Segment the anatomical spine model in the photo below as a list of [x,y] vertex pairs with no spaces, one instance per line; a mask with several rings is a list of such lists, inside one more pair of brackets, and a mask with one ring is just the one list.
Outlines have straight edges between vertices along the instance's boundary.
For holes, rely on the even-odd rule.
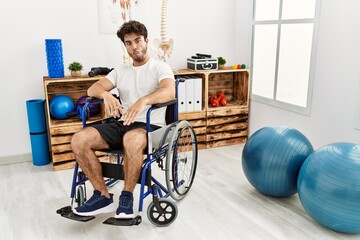
[[170,58],[170,56],[172,52],[174,43],[173,39],[167,39],[167,31],[166,27],[167,15],[167,5],[168,1],[167,0],[163,0],[162,2],[161,23],[161,29],[160,33],[161,39],[154,39],[152,42],[152,47],[157,54],[159,58],[160,59],[164,61],[165,61]]

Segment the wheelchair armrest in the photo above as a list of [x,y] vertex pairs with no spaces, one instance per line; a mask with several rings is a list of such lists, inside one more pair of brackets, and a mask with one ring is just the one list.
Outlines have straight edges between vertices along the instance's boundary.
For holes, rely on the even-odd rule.
[[[173,105],[174,106],[176,106],[177,102],[178,102],[176,97],[175,99],[172,100],[164,103],[154,104],[148,109],[146,119],[146,129],[147,133],[151,132],[150,121],[151,112],[156,109]],[[177,115],[177,111],[176,109],[176,113]],[[176,120],[174,121],[177,121],[177,117]]]
[[[87,115],[89,114],[87,110],[89,106],[89,105],[96,104],[100,104],[104,102],[104,101],[105,100],[94,97],[87,97],[85,104],[83,106],[82,113],[81,111],[82,119],[82,126],[85,127],[86,125],[86,121],[88,117]],[[120,101],[119,97],[113,94],[113,96],[119,99],[119,101]]]
[[103,99],[101,99],[93,97],[87,97],[86,102],[90,104],[96,104],[104,102],[103,101]]
[[164,103],[154,104],[150,107],[154,109],[161,108],[167,106],[172,105],[177,103],[177,99],[175,99]]
[[103,103],[103,99],[96,98],[92,97],[87,97],[86,101],[82,109],[81,115],[82,115],[81,119],[82,121],[82,125],[84,128],[87,124],[86,125],[86,121],[88,118],[88,114],[89,114],[87,110],[89,106],[90,105],[94,104],[98,104]]

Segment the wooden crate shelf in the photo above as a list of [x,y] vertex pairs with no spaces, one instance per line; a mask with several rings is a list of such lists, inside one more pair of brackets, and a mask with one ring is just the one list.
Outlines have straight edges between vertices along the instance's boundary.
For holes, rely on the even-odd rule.
[[[65,95],[72,99],[75,107],[78,99],[87,95],[87,89],[94,83],[100,79],[100,77],[87,77],[85,76],[76,78],[71,77],[59,78],[51,78],[45,77],[43,78],[44,84],[46,113],[49,142],[54,170],[61,170],[71,168],[75,165],[75,158],[70,145],[72,135],[82,129],[82,123],[77,116],[72,117],[63,120],[53,119],[50,114],[49,107],[52,98],[57,95]],[[105,115],[104,109],[102,108],[99,114],[88,119],[89,123],[103,119]],[[96,154],[101,157],[105,154],[100,152]]]
[[[210,148],[242,143],[246,142],[248,137],[249,94],[249,69],[232,70],[228,68],[224,70],[210,71],[196,71],[188,69],[180,70],[174,72],[175,77],[191,75],[202,79],[202,110],[195,112],[187,112],[179,113],[179,120],[188,120],[193,127],[196,135],[199,149]],[[46,105],[46,110],[49,139],[54,170],[59,170],[71,168],[75,165],[75,159],[70,146],[70,142],[73,134],[82,128],[81,122],[77,117],[73,117],[63,120],[52,119],[49,112],[49,103],[54,96],[61,94],[69,96],[75,104],[80,97],[85,96],[89,87],[95,82],[99,80],[101,76],[91,78],[86,76],[75,78],[69,76],[64,78],[52,78],[44,77],[44,85]],[[219,91],[223,92],[227,99],[227,105],[215,108],[208,104],[208,98],[217,94]],[[105,111],[102,107],[100,115],[90,117],[89,122],[99,121],[105,117]],[[98,151],[97,154],[102,161],[108,161],[112,157]]]
[[193,128],[196,135],[198,145],[198,149],[202,149],[206,148],[206,114],[205,110],[200,112],[183,113],[179,114],[179,120],[186,120],[190,123]]
[[[248,138],[249,93],[249,69],[244,69],[236,70],[228,68],[224,70],[210,71],[195,71],[186,69],[175,72],[175,77],[180,77],[186,75],[195,75],[204,79],[203,86],[203,111],[199,112],[184,112],[179,114],[179,120],[188,120],[192,125],[197,135],[197,139],[200,144],[200,149],[217,147],[242,143],[246,142]],[[218,92],[222,92],[226,95],[227,102],[227,106],[212,107],[208,102],[209,96],[216,96]]]
[[[63,161],[55,163],[53,163],[53,169],[57,171],[58,170],[64,170],[73,168],[75,166],[75,162],[74,160],[71,160],[67,161]],[[111,155],[103,153],[102,155],[98,155],[99,160],[102,162],[111,162],[115,163],[116,161],[116,157],[113,155]]]

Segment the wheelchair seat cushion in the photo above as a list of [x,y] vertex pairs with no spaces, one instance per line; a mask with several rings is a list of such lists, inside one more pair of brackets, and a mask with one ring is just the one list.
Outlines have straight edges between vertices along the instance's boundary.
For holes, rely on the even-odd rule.
[[[106,142],[111,150],[119,150],[123,149],[123,137],[125,134],[127,132],[134,129],[139,128],[146,130],[146,123],[140,122],[135,122],[129,125],[123,125],[123,121],[119,121],[116,119],[112,119],[108,121],[110,122],[101,123],[92,125],[91,126],[95,128]],[[151,125],[152,131],[157,129],[160,128],[159,126]]]

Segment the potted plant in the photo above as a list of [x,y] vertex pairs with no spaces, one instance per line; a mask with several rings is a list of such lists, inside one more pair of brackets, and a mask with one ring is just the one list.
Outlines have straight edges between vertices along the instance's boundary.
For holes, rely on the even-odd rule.
[[71,76],[76,77],[77,77],[81,76],[81,72],[83,69],[83,67],[81,63],[74,61],[75,62],[70,63],[68,67],[69,71],[70,69]]
[[226,62],[226,60],[222,57],[218,57],[218,68],[220,69],[224,69]]

